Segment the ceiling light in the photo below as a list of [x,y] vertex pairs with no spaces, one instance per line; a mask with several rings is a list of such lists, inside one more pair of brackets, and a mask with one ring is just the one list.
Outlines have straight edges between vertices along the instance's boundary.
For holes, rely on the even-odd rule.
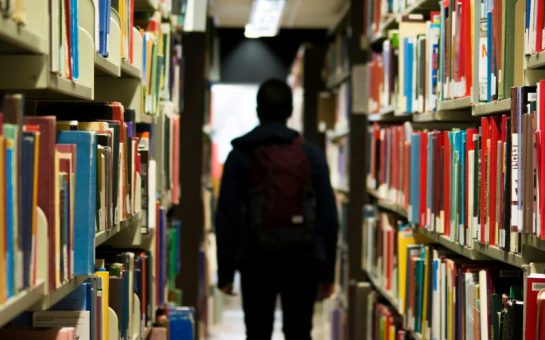
[[285,0],[253,0],[249,22],[245,27],[245,36],[248,38],[271,37],[277,35],[279,28],[281,19],[285,5]]

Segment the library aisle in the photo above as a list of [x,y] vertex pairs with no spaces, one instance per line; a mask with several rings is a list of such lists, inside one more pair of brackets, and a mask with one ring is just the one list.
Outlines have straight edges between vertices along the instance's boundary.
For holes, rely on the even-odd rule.
[[[281,286],[283,292],[301,289],[286,301],[308,312],[292,313],[291,330],[296,334],[313,317],[313,340],[407,340],[412,339],[545,340],[545,0],[0,0],[0,340],[226,340],[247,338],[239,284],[235,283],[236,298],[223,294],[237,269],[247,270],[250,283],[245,286],[258,309],[268,284]],[[255,210],[238,209],[248,201],[230,182],[223,191],[232,194],[220,204],[222,178],[236,177],[236,182],[276,180],[257,170],[245,177],[232,167],[257,140],[275,140],[271,153],[277,156],[285,144],[298,155],[296,167],[317,198],[301,185],[296,205],[288,194],[271,216],[287,212],[283,223],[292,227],[312,226],[313,262],[289,255],[270,258],[255,256],[245,242],[254,228],[240,233],[243,218],[222,228],[233,212],[248,211],[264,220],[260,210],[273,205],[255,204]],[[263,95],[274,109],[257,108],[258,89],[266,82],[274,95]],[[272,340],[284,339],[281,307],[276,307]],[[239,142],[231,164],[227,162],[232,140],[259,126],[253,135]],[[278,237],[253,237],[262,246],[278,246]],[[299,134],[315,147],[292,148]],[[320,284],[319,294],[332,292],[322,302],[314,302],[314,289]],[[274,167],[283,171],[293,159],[284,156]]]

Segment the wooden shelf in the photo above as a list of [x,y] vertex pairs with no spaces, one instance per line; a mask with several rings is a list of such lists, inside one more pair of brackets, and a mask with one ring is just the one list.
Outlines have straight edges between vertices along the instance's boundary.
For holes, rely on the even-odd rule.
[[139,221],[140,221],[140,214],[134,214],[129,220],[121,221],[119,225],[113,226],[109,229],[104,231],[101,231],[95,234],[95,247],[96,247],[104,243],[117,234],[133,225]]
[[107,76],[120,77],[121,73],[121,69],[110,60],[104,57],[97,53],[95,55],[95,75],[102,76]]
[[141,79],[142,75],[141,74],[141,70],[137,67],[125,61],[122,61],[121,66],[121,74],[126,77],[132,78]]
[[379,284],[379,280],[372,274],[366,270],[367,275],[370,281],[374,287],[383,298],[388,301],[388,302],[395,310],[399,315],[403,315],[402,311],[400,309],[399,302],[391,293],[386,290]]
[[28,309],[42,299],[45,293],[45,282],[40,280],[35,287],[27,289],[21,292],[17,295],[9,299],[2,304],[0,304],[0,327],[3,327],[4,325],[23,312]]
[[407,15],[417,13],[429,12],[431,10],[437,10],[439,9],[438,2],[433,0],[418,0],[413,4],[409,6],[402,11],[401,15]]
[[23,53],[38,54],[44,54],[48,53],[48,48],[47,41],[43,39],[39,36],[33,33],[23,25],[19,25],[9,18],[5,18],[4,16],[0,16],[0,54],[19,54]]
[[488,103],[481,103],[473,106],[473,116],[480,116],[509,111],[511,110],[511,99],[510,98]]
[[449,110],[443,111],[420,113],[417,113],[412,115],[413,122],[427,123],[436,122],[472,122],[474,119],[471,114],[471,110],[465,111],[456,111]]
[[379,199],[377,202],[377,205],[382,208],[393,212],[404,218],[408,218],[408,213],[406,209],[398,205],[390,203],[384,200]]
[[32,310],[48,310],[54,305],[68,295],[90,277],[87,275],[82,275],[74,277],[68,281],[63,284],[51,293],[45,293],[41,300],[30,308]]
[[516,267],[521,268],[523,264],[522,257],[521,255],[505,251],[497,247],[480,243],[480,242],[475,241],[474,244],[475,249],[482,254],[491,258],[511,265]]
[[527,57],[527,69],[545,69],[545,51],[539,53],[531,55]]
[[460,110],[465,109],[470,109],[471,107],[471,98],[469,97],[462,97],[464,98],[460,98],[449,100],[439,101],[438,104],[438,111]]
[[336,74],[327,80],[327,88],[331,90],[339,86],[348,80],[350,76],[350,72],[348,71],[344,71],[340,74]]
[[350,132],[349,129],[342,129],[344,130],[335,131],[333,130],[327,131],[326,135],[329,141],[336,142],[340,140],[341,139],[348,137]]
[[415,232],[431,240],[460,255],[473,260],[480,260],[478,261],[486,260],[490,260],[489,258],[478,251],[478,250],[465,247],[454,242],[447,237],[427,230],[424,228],[416,227],[412,227]]
[[542,251],[545,251],[545,240],[540,239],[540,238],[535,235],[531,234],[521,234],[522,236],[522,244],[534,248],[538,249]]
[[388,111],[377,113],[378,114],[372,114],[368,116],[368,120],[371,122],[397,123],[408,121],[411,121],[412,117],[411,115],[396,115],[394,110],[392,109],[388,109]]

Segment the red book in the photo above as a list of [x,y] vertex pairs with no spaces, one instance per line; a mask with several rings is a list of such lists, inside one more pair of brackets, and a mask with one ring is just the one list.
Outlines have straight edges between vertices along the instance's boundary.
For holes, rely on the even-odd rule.
[[[507,169],[505,167],[505,157],[507,157],[505,148],[507,147],[507,115],[503,114],[501,117],[501,138],[500,136],[501,143],[497,144],[501,146],[501,150],[499,150],[498,154],[500,158],[501,166],[499,170],[500,181],[499,179],[500,187],[496,189],[500,190],[499,191],[498,214],[499,218],[497,222],[501,231],[504,211],[504,194],[505,182],[504,184]],[[500,239],[499,234],[497,237],[498,241]]]
[[129,5],[129,33],[129,61],[132,65],[133,60],[134,52],[133,54],[134,34],[133,28],[134,26],[134,4],[135,0],[129,0],[130,4]]
[[496,216],[497,208],[497,181],[498,169],[497,167],[498,151],[497,145],[500,138],[499,126],[496,117],[490,117],[490,134],[489,138],[490,142],[489,157],[489,182],[490,180],[489,189],[489,236],[489,243],[492,245],[496,245],[496,224],[497,220]]
[[389,291],[393,288],[391,284],[392,282],[393,260],[393,243],[394,233],[391,227],[389,226],[385,229],[386,247],[385,256],[386,268],[385,272],[386,276],[386,282],[385,289]]
[[539,291],[537,298],[537,314],[538,312],[537,321],[537,339],[540,340],[545,340],[545,289],[543,289]]
[[[435,197],[435,210],[434,212],[435,218],[439,217],[442,209],[441,205],[440,207],[442,189],[443,187],[441,181],[441,167],[444,165],[441,161],[441,155],[443,151],[444,147],[444,133],[438,130],[437,134],[435,154],[435,160],[436,158],[435,167],[436,174],[435,179],[435,187],[437,191]],[[434,220],[432,221],[432,225],[434,226],[434,230],[435,232],[437,227]]]
[[420,150],[420,171],[421,169],[420,178],[420,187],[419,196],[420,194],[419,203],[420,213],[419,223],[421,227],[426,226],[427,196],[427,159],[428,137],[428,132],[421,132]]
[[65,4],[65,18],[66,24],[65,22],[66,27],[62,30],[66,30],[67,36],[67,42],[68,56],[67,60],[68,64],[68,74],[67,78],[72,80],[72,49],[73,47],[71,41],[71,0],[64,0]]
[[[56,220],[55,197],[52,193],[55,193],[55,151],[56,129],[56,116],[28,116],[24,118],[25,124],[38,125],[40,129],[39,162],[39,174],[38,205],[42,210],[46,216],[48,227],[48,239],[53,240],[55,236]],[[56,288],[55,278],[56,271],[54,258],[50,257],[48,264],[48,288],[50,292]],[[55,254],[55,246],[54,242],[48,242],[48,250],[49,254]]]
[[544,47],[542,41],[543,37],[543,31],[545,24],[544,16],[545,8],[544,1],[537,1],[536,26],[536,52],[540,52],[544,50],[545,46]]
[[[466,178],[468,178],[470,172],[469,165],[469,152],[475,150],[474,136],[478,134],[478,129],[474,128],[466,129],[466,153],[465,157],[466,161],[466,168],[464,169]],[[467,227],[469,223],[470,218],[472,218],[472,214],[469,208],[468,198],[471,193],[469,191],[469,180],[466,180],[466,187],[464,188],[465,194],[465,198],[466,214],[465,218],[466,224],[466,233],[467,231]],[[477,184],[474,185],[477,186]]]
[[450,193],[451,155],[451,148],[448,131],[443,134],[444,139],[443,146],[444,150],[443,155],[443,189],[444,187],[443,197],[444,223],[443,229],[445,234],[450,235],[450,200],[451,202]]
[[532,273],[528,275],[526,283],[525,297],[524,300],[526,312],[525,328],[525,332],[524,339],[531,340],[536,339],[537,321],[537,317],[538,311],[537,307],[538,303],[538,295],[541,290],[545,288],[545,274]]
[[481,134],[480,171],[481,175],[480,180],[481,180],[480,187],[480,240],[483,244],[486,239],[485,235],[486,231],[487,219],[487,212],[486,208],[488,206],[486,201],[488,197],[487,187],[488,169],[487,165],[488,155],[488,147],[487,147],[489,136],[489,123],[487,117],[481,117]]
[[[473,79],[472,81],[473,73],[473,69],[472,67],[473,59],[470,48],[461,48],[464,53],[464,63],[466,86],[466,96],[470,96],[472,87]],[[464,26],[465,28],[465,33],[464,38],[461,43],[464,44],[468,41],[471,41],[471,1],[465,0],[462,11],[463,10],[465,22]]]
[[544,141],[545,133],[545,80],[540,80],[537,85],[538,103],[538,113],[537,117],[538,123],[537,129],[540,134],[536,140],[537,148],[537,167],[539,182],[538,192],[539,202],[539,206],[538,208],[541,225],[541,232],[539,236],[541,239],[545,239],[545,166],[545,139]]
[[[72,197],[72,191],[75,191],[75,182],[72,182],[72,178],[75,178],[76,168],[76,163],[77,147],[73,144],[56,144],[56,149],[61,155],[59,171],[68,174],[67,178],[68,186],[68,197]],[[66,269],[67,267],[66,279],[71,279],[73,272],[73,266],[71,253],[75,249],[73,248],[74,236],[74,223],[76,222],[70,212],[74,211],[75,207],[71,206],[71,202],[69,199],[68,205],[68,211],[65,217],[68,221],[67,240],[67,260]]]

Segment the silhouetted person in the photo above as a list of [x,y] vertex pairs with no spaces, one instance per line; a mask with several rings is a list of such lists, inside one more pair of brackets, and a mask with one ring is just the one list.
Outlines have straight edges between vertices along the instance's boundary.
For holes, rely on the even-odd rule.
[[331,296],[333,289],[338,223],[335,199],[330,183],[328,167],[323,153],[318,147],[304,142],[299,133],[286,127],[286,123],[292,112],[292,93],[290,87],[283,81],[272,79],[261,85],[257,97],[257,109],[260,125],[250,132],[232,142],[234,148],[225,162],[216,219],[216,225],[219,271],[219,288],[226,294],[233,295],[233,280],[236,269],[240,271],[242,296],[248,340],[268,340],[272,336],[276,298],[280,295],[283,313],[283,331],[287,340],[302,340],[311,339],[312,322],[314,302]]

